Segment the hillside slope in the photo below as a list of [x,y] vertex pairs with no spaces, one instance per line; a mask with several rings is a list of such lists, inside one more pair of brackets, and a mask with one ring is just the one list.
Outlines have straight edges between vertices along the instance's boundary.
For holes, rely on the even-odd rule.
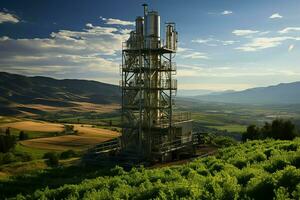
[[76,102],[82,103],[83,102],[93,104],[119,104],[121,98],[120,95],[120,91],[118,86],[103,83],[94,81],[82,80],[73,80],[69,79],[61,80],[45,77],[29,77],[1,72],[0,73],[0,103],[1,105],[0,110],[2,114],[13,114],[21,111],[32,111],[24,105],[41,105],[48,108],[55,107],[65,108],[64,107],[76,106]]
[[292,83],[283,83],[276,85],[272,86],[255,88],[249,89],[243,91],[223,93],[224,94],[201,95],[194,97],[199,100],[217,102],[230,103],[253,104],[300,104],[300,82],[294,82]]
[[[122,168],[118,167],[111,170],[111,176],[104,176],[84,181],[78,184],[67,184],[56,189],[50,189],[38,190],[33,194],[29,195],[24,198],[29,199],[262,199],[266,200],[281,199],[300,199],[300,142],[299,138],[293,141],[276,141],[272,140],[258,141],[253,141],[223,149],[221,149],[217,155],[198,159],[182,166],[170,167],[149,170],[143,168],[133,169],[129,172],[125,172]],[[8,192],[8,187],[3,191]]]

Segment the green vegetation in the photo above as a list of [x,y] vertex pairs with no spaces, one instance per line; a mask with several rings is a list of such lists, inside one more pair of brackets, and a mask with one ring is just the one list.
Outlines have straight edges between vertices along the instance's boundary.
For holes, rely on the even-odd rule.
[[73,150],[69,150],[62,152],[60,155],[60,159],[66,159],[78,156],[78,153]]
[[48,150],[46,150],[35,148],[25,146],[19,143],[15,146],[15,151],[18,152],[22,152],[27,153],[31,155],[33,159],[43,159],[41,158],[45,155],[44,154],[48,152]]
[[247,131],[244,133],[242,138],[244,141],[249,140],[261,139],[270,138],[285,140],[290,140],[295,138],[299,134],[295,126],[290,120],[277,119],[270,123],[266,122],[264,126],[262,127],[257,127],[256,125],[252,125],[248,126]]
[[28,134],[23,131],[20,131],[19,136],[19,140],[22,141],[20,140],[25,140],[29,138]]
[[46,162],[48,166],[50,166],[54,167],[58,166],[59,162],[59,154],[55,152],[49,152],[45,154],[44,154],[43,158],[46,159]]
[[93,112],[75,113],[58,112],[52,113],[48,113],[43,115],[38,119],[53,122],[63,123],[84,124],[90,124],[100,126],[108,127],[113,126],[118,127],[120,124],[121,119],[120,114],[120,112],[103,113],[99,113],[92,111]]
[[27,135],[27,139],[31,139],[47,137],[52,137],[57,136],[60,134],[57,132],[52,132],[36,131],[25,131],[21,130],[12,128],[10,128],[11,132],[11,135],[13,135],[19,138],[20,134],[21,131],[23,131],[23,133]]
[[30,161],[32,160],[32,156],[29,154],[24,152],[20,152],[13,151],[5,153],[0,153],[0,166],[4,164],[7,164],[17,162],[25,162]]
[[262,106],[254,105],[246,105],[238,104],[220,103],[204,102],[198,101],[191,99],[177,99],[177,109],[180,111],[190,111],[192,114],[192,119],[196,122],[203,127],[212,128],[222,131],[226,130],[229,132],[241,133],[245,132],[248,125],[251,124],[256,124],[260,126],[264,125],[264,122],[270,122],[276,118],[291,119],[294,124],[300,129],[300,104],[296,105],[266,105]]
[[7,164],[15,162],[26,162],[32,160],[32,156],[28,153],[14,150],[17,143],[16,140],[16,138],[13,134],[12,136],[9,128],[7,128],[4,135],[0,133],[0,165]]
[[1,135],[0,133],[0,153],[6,153],[10,151],[12,149],[13,149],[16,144],[16,137],[11,135]]
[[227,124],[229,125],[213,126],[209,126],[207,127],[214,128],[220,130],[231,132],[240,132],[238,133],[244,132],[246,131],[246,127],[245,125],[233,124]]
[[198,135],[198,140],[199,140],[201,144],[206,144],[217,147],[227,147],[238,144],[238,142],[232,138],[231,137],[223,136],[219,136],[214,134],[208,133],[206,134],[202,134]]
[[[80,183],[63,185],[57,188],[49,187],[39,190],[27,195],[18,195],[18,199],[156,199],[226,199],[300,199],[300,139],[298,138],[292,141],[270,140],[251,141],[219,150],[218,155],[198,159],[185,165],[148,170],[142,167],[133,169],[128,172],[124,171],[121,167],[116,167],[104,176],[85,180]],[[1,188],[1,194],[8,194],[12,195],[9,190],[19,191],[19,187],[13,187],[14,181]],[[85,170],[76,169],[79,170],[75,174],[83,175]],[[63,178],[63,173],[70,173],[62,169],[60,174]],[[36,181],[39,179],[32,179]]]

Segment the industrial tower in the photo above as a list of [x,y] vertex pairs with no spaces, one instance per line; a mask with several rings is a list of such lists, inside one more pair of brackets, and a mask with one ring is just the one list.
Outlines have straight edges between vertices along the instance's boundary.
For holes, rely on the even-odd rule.
[[176,65],[172,60],[176,53],[178,40],[178,34],[174,23],[166,23],[165,30],[165,43],[161,37],[160,20],[159,12],[153,11],[148,11],[147,5],[143,3],[144,9],[144,17],[140,16],[136,18],[136,29],[130,33],[129,39],[123,43],[122,52],[122,64],[121,68],[122,78],[120,85],[122,89],[122,125],[121,148],[123,152],[130,152],[145,159],[166,161],[178,156],[182,153],[190,153],[193,151],[192,138],[192,123],[189,113],[173,113],[174,98],[177,88],[177,80],[173,78],[176,73]]

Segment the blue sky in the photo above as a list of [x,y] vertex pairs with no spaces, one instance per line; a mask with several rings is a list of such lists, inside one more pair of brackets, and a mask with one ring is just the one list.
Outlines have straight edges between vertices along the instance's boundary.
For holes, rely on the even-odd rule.
[[198,0],[178,1],[166,0],[162,1],[114,0],[91,0],[87,1],[69,0],[60,1],[56,0],[33,1],[1,0],[0,5],[0,71],[29,75],[40,75],[58,78],[67,78],[90,79],[110,83],[117,84],[120,77],[119,71],[121,43],[127,38],[136,16],[143,14],[142,3],[148,3],[150,9],[159,11],[162,23],[170,21],[176,22],[180,44],[176,58],[178,73],[179,89],[238,90],[254,87],[271,85],[283,82],[300,81],[300,0],[254,0],[250,1],[234,0]]

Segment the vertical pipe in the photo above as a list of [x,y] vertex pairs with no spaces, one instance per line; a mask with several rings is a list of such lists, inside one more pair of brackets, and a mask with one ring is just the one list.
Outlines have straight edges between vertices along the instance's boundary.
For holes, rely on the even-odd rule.
[[142,5],[144,8],[144,15],[145,17],[148,13],[148,4],[142,4]]

